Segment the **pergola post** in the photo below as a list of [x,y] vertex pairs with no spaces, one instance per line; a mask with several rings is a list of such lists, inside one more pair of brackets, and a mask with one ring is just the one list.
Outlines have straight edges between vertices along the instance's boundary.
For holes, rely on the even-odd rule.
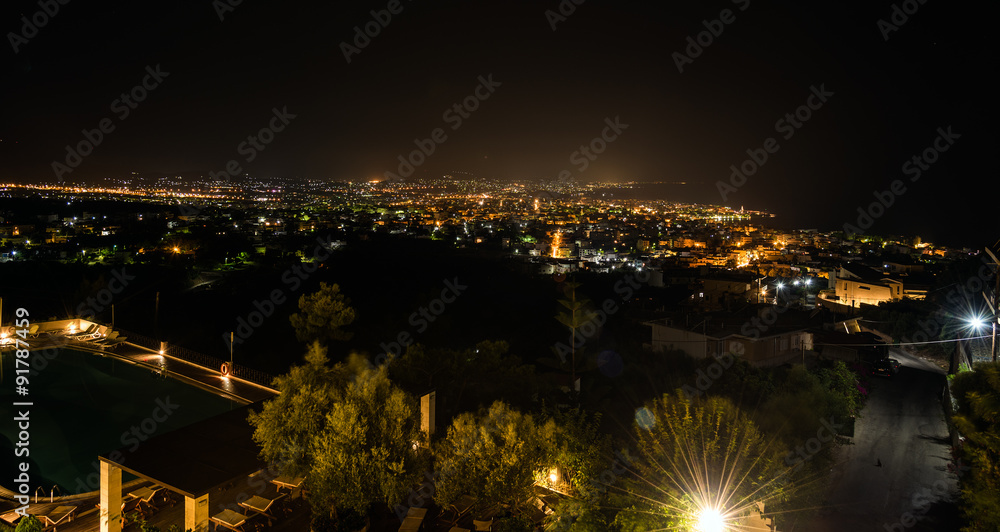
[[122,485],[121,480],[123,471],[112,463],[100,460],[100,532],[122,532],[122,517],[121,513],[122,497]]
[[185,497],[185,519],[184,530],[192,530],[195,532],[208,532],[209,516],[209,495],[207,493],[197,498]]
[[420,418],[421,430],[426,434],[428,443],[435,432],[436,426],[436,392],[433,391],[420,397]]

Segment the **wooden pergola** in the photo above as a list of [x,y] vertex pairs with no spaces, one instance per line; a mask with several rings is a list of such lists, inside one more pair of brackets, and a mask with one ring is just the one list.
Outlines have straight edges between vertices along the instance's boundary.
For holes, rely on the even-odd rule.
[[211,492],[262,469],[265,465],[259,457],[259,448],[252,438],[253,428],[246,419],[251,411],[260,411],[261,403],[254,403],[143,441],[133,451],[127,446],[100,456],[100,532],[121,532],[122,528],[122,472],[125,471],[158,484],[184,497],[184,530],[208,532]]

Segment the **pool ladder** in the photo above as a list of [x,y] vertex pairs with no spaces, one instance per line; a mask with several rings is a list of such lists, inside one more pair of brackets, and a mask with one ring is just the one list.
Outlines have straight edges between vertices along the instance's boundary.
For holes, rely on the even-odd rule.
[[[61,491],[58,487],[58,485],[53,485],[50,491],[50,504],[54,499],[54,492],[58,490],[61,496],[63,495]],[[39,490],[43,490],[44,494],[44,486],[39,486],[35,491],[34,502],[37,503],[38,501],[38,494]]]

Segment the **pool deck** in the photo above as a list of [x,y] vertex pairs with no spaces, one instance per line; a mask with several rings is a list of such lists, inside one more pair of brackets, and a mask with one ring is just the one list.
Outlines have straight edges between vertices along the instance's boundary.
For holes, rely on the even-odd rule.
[[[294,497],[283,506],[284,511],[274,511],[276,519],[269,527],[267,520],[257,516],[250,520],[244,532],[253,532],[258,529],[279,532],[306,532],[310,530],[310,507],[301,497]],[[79,508],[73,521],[61,524],[55,529],[46,529],[55,532],[97,532],[100,528],[97,495],[70,501],[32,504],[29,513],[41,516],[61,505],[74,505]],[[244,509],[238,508],[238,502],[256,495],[272,498],[276,492],[273,485],[262,486],[248,480],[213,491],[210,495],[210,515],[214,516],[228,507],[244,514]],[[182,529],[184,521],[184,503],[175,493],[173,505],[157,504],[159,509],[146,520],[148,524],[156,527],[162,532],[166,532],[173,524]],[[453,514],[441,511],[437,506],[431,505],[422,524],[421,532],[447,532],[456,524],[450,519]],[[386,509],[372,516],[369,532],[394,532],[399,530],[401,522],[397,516]],[[458,521],[457,526],[474,531],[471,514],[466,514]],[[124,493],[151,484],[147,481],[136,481],[122,492]],[[141,532],[140,527],[133,523],[123,528],[123,532]],[[0,502],[0,514],[6,512],[11,505]],[[210,523],[208,532],[215,532],[216,526]],[[218,532],[227,532],[226,528],[220,527]]]
[[[168,351],[162,355],[158,352],[126,341],[113,346],[102,346],[89,342],[73,340],[60,335],[44,335],[27,340],[30,351],[35,352],[34,356],[55,356],[51,348],[80,350],[103,356],[111,356],[149,369],[153,372],[168,376],[217,394],[247,404],[271,398],[277,394],[276,390],[231,376],[225,377],[217,370],[211,369],[171,356]],[[12,348],[8,347],[3,350],[8,353]]]
[[[39,503],[30,505],[28,513],[35,515],[44,515],[59,506],[71,505],[78,507],[73,521],[64,522],[54,529],[48,528],[54,532],[95,532],[100,529],[99,496],[90,495],[82,497],[71,497],[49,503],[47,498],[41,498]],[[273,496],[275,491],[274,486],[269,485],[262,489],[259,483],[251,485],[249,480],[210,493],[210,515],[214,515],[226,508],[242,509],[237,507],[237,502],[256,495]],[[303,499],[297,498],[284,505],[287,511],[277,514],[278,518],[269,529],[278,532],[304,532],[309,530],[309,508]],[[156,503],[158,510],[147,518],[147,523],[158,528],[162,532],[166,532],[171,525],[175,525],[182,530],[184,525],[184,499],[174,494],[172,504]],[[141,487],[151,485],[150,481],[138,480],[123,489],[123,494]],[[0,514],[11,510],[14,504],[3,500],[0,504]],[[138,524],[130,524],[123,529],[127,532],[141,532]],[[250,522],[266,524],[259,516]],[[253,527],[248,527],[247,532],[252,531]]]

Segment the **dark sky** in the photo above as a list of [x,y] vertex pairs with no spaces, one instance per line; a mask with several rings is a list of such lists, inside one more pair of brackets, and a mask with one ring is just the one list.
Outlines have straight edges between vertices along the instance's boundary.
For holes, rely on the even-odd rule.
[[[492,0],[469,2],[401,0],[401,11],[347,63],[340,47],[390,2],[269,2],[245,0],[219,17],[216,7],[226,1],[69,1],[14,53],[11,32],[22,33],[22,19],[42,10],[37,1],[6,0],[1,9],[3,79],[0,95],[0,180],[55,180],[52,161],[66,162],[66,145],[76,145],[106,117],[115,128],[65,179],[79,180],[128,175],[206,175],[235,158],[250,175],[342,180],[381,177],[438,127],[448,134],[412,177],[468,172],[482,178],[553,179],[565,169],[577,180],[616,179],[687,181],[675,199],[771,210],[786,226],[830,229],[857,222],[859,206],[867,206],[897,178],[907,187],[873,223],[872,232],[896,232],[978,246],[997,235],[987,209],[995,175],[994,144],[995,8],[989,3],[929,1],[836,3],[747,1],[675,2]],[[285,108],[296,117],[250,163],[237,146],[269,123],[274,108]],[[717,185],[772,136],[778,148],[738,190],[721,195]],[[932,146],[941,127],[960,135],[915,182],[902,164]],[[629,125],[583,172],[573,152],[602,134],[607,118]],[[807,102],[813,86],[833,93],[787,140],[775,123]],[[732,12],[731,22],[713,24],[723,31],[679,72],[674,58],[726,8]],[[141,82],[149,65],[170,74],[123,118],[115,100]],[[444,112],[474,94],[481,75],[501,83],[455,130]],[[919,8],[884,39],[878,20],[890,21],[895,7]],[[552,28],[545,11],[560,12],[575,9]]]

